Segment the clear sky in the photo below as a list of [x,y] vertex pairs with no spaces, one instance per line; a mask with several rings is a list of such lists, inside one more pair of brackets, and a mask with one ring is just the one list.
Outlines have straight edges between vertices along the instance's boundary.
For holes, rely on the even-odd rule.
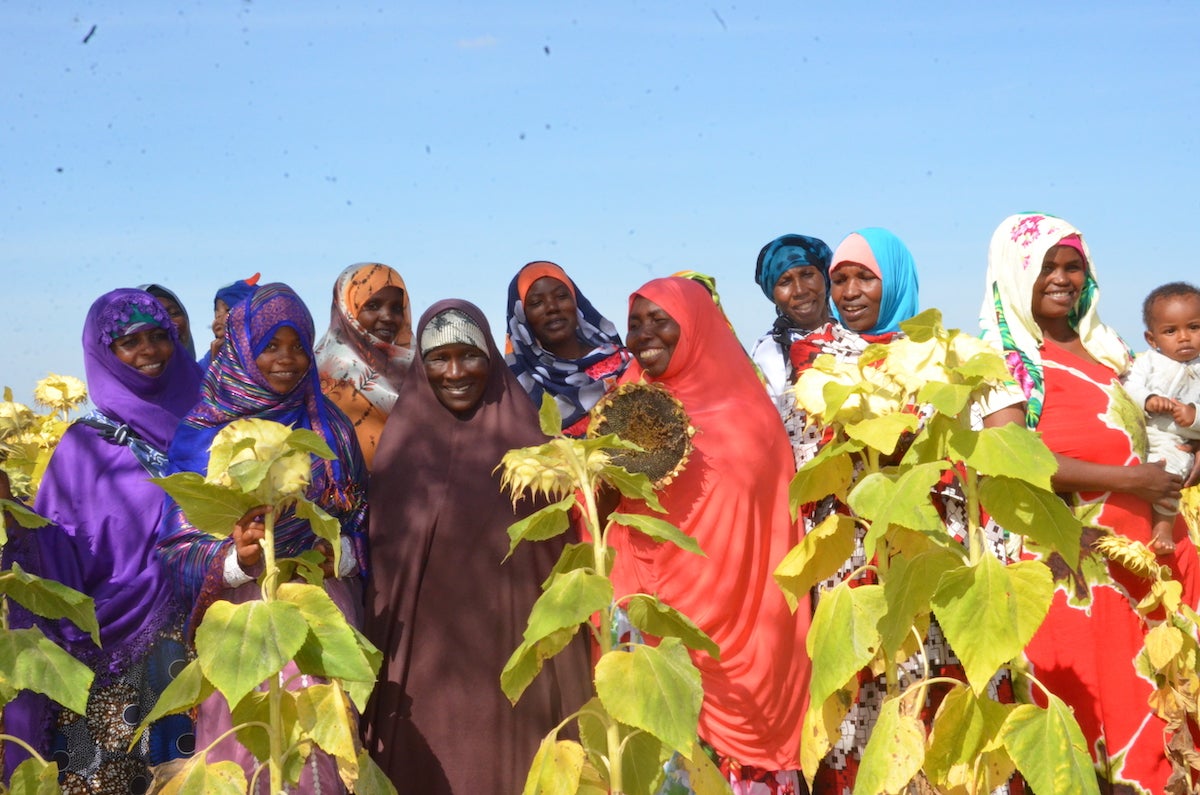
[[407,280],[416,316],[437,298],[461,297],[479,304],[502,336],[507,283],[525,261],[548,258],[564,266],[595,305],[624,330],[627,296],[646,280],[690,267],[713,275],[744,344],[766,331],[774,312],[752,279],[758,249],[783,232],[812,234],[835,245],[856,227],[884,225],[906,241],[919,264],[922,307],[938,306],[950,325],[976,331],[989,235],[1004,217],[1018,211],[1047,211],[1074,222],[1089,241],[1101,287],[1101,316],[1141,349],[1140,300],[1151,287],[1173,279],[1199,280],[1191,238],[1200,214],[1200,2],[975,3],[643,1],[370,3],[281,0],[0,2],[0,275],[3,285],[1,382],[27,400],[34,381],[51,371],[83,376],[79,334],[89,304],[106,290],[155,280],[175,290],[188,307],[198,342],[208,342],[214,289],[260,270],[265,281],[287,281],[309,302],[320,334],[327,326],[333,280],[350,263],[374,259],[394,266]]

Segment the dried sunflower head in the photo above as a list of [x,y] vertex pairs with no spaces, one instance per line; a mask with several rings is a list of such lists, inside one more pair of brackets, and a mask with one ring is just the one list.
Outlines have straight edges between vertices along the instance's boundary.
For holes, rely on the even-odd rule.
[[681,403],[662,386],[646,383],[626,383],[610,392],[592,408],[588,436],[592,438],[614,434],[624,441],[637,444],[642,450],[615,449],[610,451],[611,462],[631,472],[644,474],[657,488],[667,485],[682,471],[692,450],[691,438],[695,431]]

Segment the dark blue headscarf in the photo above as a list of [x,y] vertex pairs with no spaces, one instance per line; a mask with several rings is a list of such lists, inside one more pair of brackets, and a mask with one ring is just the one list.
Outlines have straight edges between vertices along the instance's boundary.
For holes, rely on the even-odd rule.
[[763,292],[769,300],[774,300],[773,293],[776,284],[783,273],[792,268],[804,266],[813,266],[820,270],[824,278],[827,295],[829,290],[829,271],[832,255],[830,247],[823,241],[818,238],[794,234],[786,234],[775,239],[762,248],[757,259],[755,278]]

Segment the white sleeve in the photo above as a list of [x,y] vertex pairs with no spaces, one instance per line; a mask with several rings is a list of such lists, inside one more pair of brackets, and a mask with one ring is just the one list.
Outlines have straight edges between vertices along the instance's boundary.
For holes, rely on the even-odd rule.
[[239,563],[237,557],[236,547],[231,545],[226,555],[223,568],[224,572],[224,581],[226,586],[232,588],[254,581],[255,578],[245,573]]
[[355,549],[351,539],[344,535],[340,537],[341,554],[338,575],[339,578],[345,578],[357,572],[358,568],[358,562],[356,556]]
[[1153,359],[1152,353],[1148,351],[1137,355],[1132,365],[1123,378],[1124,387],[1139,408],[1144,411],[1146,400],[1156,392],[1153,387],[1154,376]]
[[789,365],[785,360],[784,353],[771,334],[766,334],[759,338],[752,351],[751,357],[762,373],[766,381],[766,388],[772,399],[778,403],[789,387]]

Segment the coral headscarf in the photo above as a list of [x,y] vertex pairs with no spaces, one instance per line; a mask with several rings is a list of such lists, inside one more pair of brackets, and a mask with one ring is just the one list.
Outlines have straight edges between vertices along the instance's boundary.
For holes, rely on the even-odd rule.
[[1004,353],[1009,368],[1026,398],[1026,426],[1036,428],[1041,414],[1044,391],[1042,356],[1043,333],[1032,314],[1033,289],[1047,252],[1057,245],[1069,245],[1083,254],[1087,267],[1086,279],[1079,299],[1068,319],[1089,354],[1118,373],[1124,373],[1132,362],[1128,347],[1115,331],[1101,322],[1096,309],[1099,293],[1093,262],[1080,232],[1065,220],[1043,214],[1016,214],[1005,219],[995,230],[989,246],[986,290],[980,312],[982,337]]
[[[839,245],[834,253],[830,270],[830,275],[844,262],[856,262],[866,267],[878,276],[882,282],[882,293],[877,321],[874,327],[861,333],[870,335],[899,332],[899,323],[916,315],[919,307],[919,283],[915,263],[910,251],[896,235],[885,229],[872,227],[859,230],[848,235]],[[833,314],[840,319],[840,315],[834,305]]]
[[[378,263],[359,263],[345,268],[334,284],[329,328],[314,349],[322,390],[352,421],[369,468],[387,416],[395,402],[398,390],[413,358],[411,311],[408,292],[401,276],[389,266]],[[374,294],[388,286],[398,287],[403,293],[403,314],[394,342],[389,343],[374,336],[357,320],[357,315]]]
[[[750,362],[706,288],[691,280],[673,277],[650,281],[630,298],[644,297],[664,309],[680,326],[681,334],[664,374],[648,378],[635,361],[622,380],[651,380],[660,383],[681,401],[696,428],[695,449],[684,471],[659,494],[668,520],[697,541],[707,556],[699,556],[626,529],[612,534],[617,553],[613,579],[618,595],[649,591],[690,617],[715,640],[721,650],[720,662],[703,653],[692,654],[702,673],[705,697],[700,717],[700,735],[720,753],[746,764],[773,770],[797,770],[801,723],[806,705],[810,661],[804,645],[811,611],[805,600],[792,615],[771,573],[801,535],[788,507],[788,487],[794,468],[791,446],[773,402],[763,389]],[[648,514],[648,509],[640,502],[622,501],[622,512]]]

